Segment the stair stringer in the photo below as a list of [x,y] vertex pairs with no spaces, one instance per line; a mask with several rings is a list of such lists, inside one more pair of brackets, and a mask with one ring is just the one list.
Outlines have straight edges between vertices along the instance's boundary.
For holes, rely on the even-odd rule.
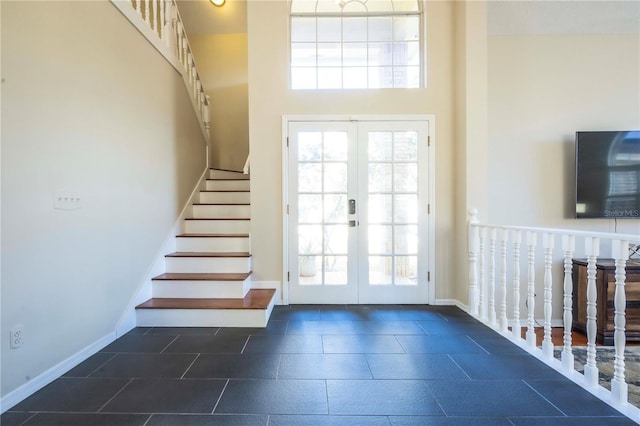
[[209,176],[209,166],[207,165],[173,225],[169,231],[162,245],[156,253],[149,268],[140,283],[134,295],[131,299],[116,326],[115,330],[116,338],[120,337],[136,327],[137,321],[135,307],[152,297],[152,278],[164,272],[166,268],[165,263],[165,254],[176,251],[176,240],[175,236],[183,231],[185,219],[191,215],[193,203],[199,199],[200,192],[206,188],[206,181]]

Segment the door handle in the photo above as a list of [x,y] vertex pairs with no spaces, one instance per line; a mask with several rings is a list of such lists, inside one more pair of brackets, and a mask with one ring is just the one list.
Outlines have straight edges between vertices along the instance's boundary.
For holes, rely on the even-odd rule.
[[359,222],[355,220],[349,220],[348,224],[350,228],[351,227],[355,227],[359,225]]
[[349,199],[348,204],[349,215],[350,214],[356,214],[356,200],[354,199]]

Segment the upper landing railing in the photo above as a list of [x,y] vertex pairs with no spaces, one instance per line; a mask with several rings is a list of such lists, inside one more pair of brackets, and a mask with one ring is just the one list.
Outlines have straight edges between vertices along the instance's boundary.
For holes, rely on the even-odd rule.
[[208,143],[210,137],[209,130],[210,125],[209,114],[210,99],[204,92],[203,85],[197,70],[193,54],[175,0],[110,0],[113,5],[118,8],[121,12],[148,40],[182,76],[188,91],[203,134]]
[[[640,410],[628,404],[628,386],[625,379],[626,275],[626,267],[629,260],[629,247],[640,243],[640,235],[589,232],[573,230],[493,225],[479,223],[476,210],[470,210],[468,219],[469,271],[469,313],[560,372],[624,413],[640,420]],[[597,304],[606,304],[607,300],[597,300],[598,293],[596,286],[597,268],[596,264],[603,247],[603,258],[612,258],[615,265],[614,323],[615,328],[613,340],[615,348],[614,374],[610,392],[598,384],[599,372],[596,362]],[[573,298],[573,258],[586,257],[587,271],[586,306],[580,307],[586,314],[587,357],[583,376],[575,371],[571,330],[574,319],[573,306],[578,306],[581,300]],[[563,295],[562,322],[564,329],[561,361],[555,360],[551,338],[553,295],[553,284],[554,249],[557,245],[562,248],[556,262],[557,272],[563,272]],[[544,321],[544,335],[541,349],[536,346],[535,328],[537,321],[535,316],[536,294],[543,294]],[[542,286],[536,287],[536,258],[537,244],[541,241],[543,255],[539,265],[544,272]],[[521,257],[527,267],[521,269]],[[522,338],[522,329],[526,327],[526,336]],[[520,310],[524,303],[525,313]]]

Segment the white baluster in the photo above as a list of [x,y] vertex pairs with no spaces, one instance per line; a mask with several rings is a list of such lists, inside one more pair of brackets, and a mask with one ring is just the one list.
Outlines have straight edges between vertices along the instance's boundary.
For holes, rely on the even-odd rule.
[[496,322],[495,295],[495,277],[496,273],[495,250],[497,229],[493,228],[490,228],[489,233],[489,277],[488,282],[489,322],[490,326],[495,326]]
[[486,291],[485,268],[485,253],[486,235],[487,231],[485,227],[480,227],[479,230],[480,237],[479,240],[479,298],[480,318],[486,321],[487,317],[487,296]]
[[596,309],[597,301],[596,276],[596,264],[599,253],[599,238],[595,237],[585,237],[587,260],[588,258],[587,269],[587,336],[588,340],[587,347],[587,361],[584,369],[585,381],[588,386],[597,386],[599,373],[596,364],[596,334],[597,328],[596,319],[597,313]]
[[513,320],[512,331],[514,339],[522,339],[521,333],[520,316],[520,256],[521,234],[521,230],[514,230],[512,240],[513,238],[513,303],[514,307],[513,312]]
[[536,346],[535,323],[535,252],[537,241],[537,233],[529,231],[531,232],[527,232],[528,258],[528,269],[527,314],[527,325],[526,340],[528,345],[534,349]]
[[572,328],[573,316],[572,312],[573,306],[573,295],[572,268],[573,254],[575,250],[575,237],[572,235],[563,235],[564,265],[564,290],[563,323],[564,328],[563,349],[561,356],[563,368],[568,373],[573,373],[574,367],[574,357],[572,351],[572,337],[571,332]]
[[136,4],[135,8],[137,12],[139,17],[142,19],[144,19],[142,11],[142,0],[136,0]]
[[184,66],[185,60],[183,55],[182,42],[182,23],[178,20],[177,19],[175,28],[176,46],[176,51],[179,62]]
[[508,330],[507,307],[507,253],[508,231],[503,228],[500,233],[500,285],[501,289],[500,293],[499,318],[499,330],[504,333]]
[[553,358],[553,348],[551,322],[552,314],[552,254],[554,246],[554,235],[550,233],[545,233],[543,236],[543,246],[545,255],[544,262],[544,336],[542,346],[543,354],[549,359]]
[[625,288],[626,271],[625,270],[629,252],[629,246],[628,241],[613,240],[612,243],[612,257],[614,258],[616,267],[615,274],[615,285],[614,306],[615,310],[614,323],[615,328],[614,335],[615,354],[614,363],[614,376],[611,383],[611,390],[613,399],[624,404],[628,403],[628,386],[625,380],[625,358],[624,354],[626,341],[625,330],[626,321],[625,314],[626,303]]
[[166,9],[167,5],[165,0],[160,0],[159,9],[159,26],[158,31],[160,39],[165,41],[166,44],[166,33],[165,29],[166,21]]
[[150,8],[151,10],[150,4],[150,0],[145,0],[145,20],[148,26],[149,25],[151,27],[151,17]]
[[[158,1],[160,0],[152,0],[152,7],[153,15],[152,26],[151,24],[152,29],[157,30],[158,28]],[[160,35],[160,33],[157,34]]]
[[186,36],[184,32],[184,26],[182,29],[181,37],[182,43],[182,47],[183,63],[185,70],[185,72],[190,81],[191,76],[189,70],[190,62],[189,64],[188,46],[188,42],[186,38]]
[[209,135],[210,123],[209,111],[210,97],[205,95],[204,120],[205,129],[207,133],[207,135]]
[[477,216],[478,212],[477,209],[470,209],[468,215],[468,225],[469,223],[468,236],[469,262],[469,298],[470,314],[475,317],[477,317],[479,312],[478,277],[477,263],[479,240],[479,231],[476,225],[479,222]]

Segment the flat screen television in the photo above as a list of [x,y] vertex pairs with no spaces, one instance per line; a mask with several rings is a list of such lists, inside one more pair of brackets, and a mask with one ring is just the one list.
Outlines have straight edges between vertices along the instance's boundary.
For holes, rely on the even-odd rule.
[[576,132],[576,189],[575,218],[640,218],[640,130],[632,131],[582,131]]

